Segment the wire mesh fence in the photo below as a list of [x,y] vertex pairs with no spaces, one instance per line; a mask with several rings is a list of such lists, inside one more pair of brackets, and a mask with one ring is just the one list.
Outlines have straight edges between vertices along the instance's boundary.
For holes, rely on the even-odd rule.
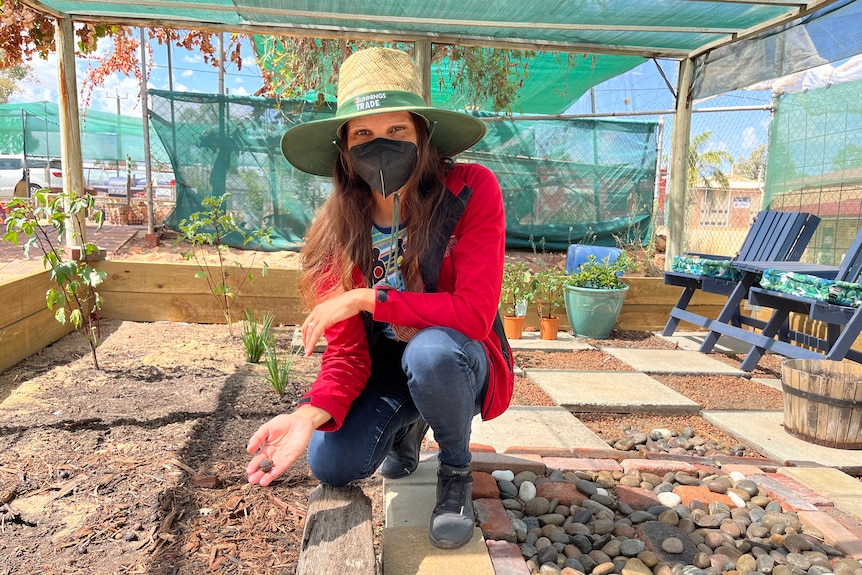
[[815,89],[783,94],[777,99],[775,119],[771,126],[769,168],[767,172],[765,197],[768,205],[777,209],[793,209],[815,213],[821,217],[821,222],[805,256],[808,261],[836,266],[862,226],[862,102],[859,98],[862,79]]

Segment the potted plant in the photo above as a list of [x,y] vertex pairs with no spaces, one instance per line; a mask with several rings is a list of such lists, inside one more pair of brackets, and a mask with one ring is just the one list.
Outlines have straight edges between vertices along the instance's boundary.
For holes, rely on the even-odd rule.
[[555,308],[564,306],[564,286],[567,276],[564,270],[557,267],[551,267],[537,273],[535,277],[535,298],[537,310],[540,320],[540,335],[541,339],[551,340],[556,339],[559,326],[559,317],[554,315]]
[[504,304],[504,326],[507,338],[512,339],[520,339],[527,305],[534,298],[535,280],[534,274],[524,262],[504,264],[502,283],[502,300]]
[[615,325],[629,286],[619,278],[635,264],[627,253],[623,252],[611,263],[609,255],[600,261],[593,255],[573,272],[568,275],[565,282],[565,304],[569,323],[576,336],[597,339],[606,339]]

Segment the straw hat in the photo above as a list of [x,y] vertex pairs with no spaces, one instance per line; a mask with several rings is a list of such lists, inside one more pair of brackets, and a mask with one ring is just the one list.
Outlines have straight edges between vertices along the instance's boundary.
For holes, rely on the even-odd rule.
[[485,124],[472,116],[463,113],[429,107],[425,104],[417,75],[409,55],[402,51],[386,48],[371,48],[355,52],[343,62],[340,69],[337,92],[337,110],[334,117],[300,124],[287,131],[281,141],[282,152],[287,160],[297,169],[315,175],[332,176],[339,151],[340,128],[350,119],[367,115],[398,111],[409,111],[422,116],[428,121],[432,142],[444,157],[454,156],[478,142],[485,135]]

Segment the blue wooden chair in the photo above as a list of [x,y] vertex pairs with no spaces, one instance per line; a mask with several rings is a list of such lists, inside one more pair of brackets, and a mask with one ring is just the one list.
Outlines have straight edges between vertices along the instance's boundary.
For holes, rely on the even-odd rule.
[[[803,212],[785,212],[765,210],[758,214],[736,256],[720,256],[701,254],[685,254],[689,259],[687,263],[684,257],[678,271],[664,272],[664,283],[684,288],[662,333],[666,336],[673,335],[681,320],[703,328],[709,327],[715,320],[693,312],[686,309],[697,290],[729,297],[717,321],[736,326],[747,325],[761,329],[766,322],[741,314],[740,304],[756,280],[755,276],[742,274],[733,268],[732,262],[736,260],[789,261],[798,261],[812,237],[820,221],[819,217]],[[718,339],[718,335],[710,335],[701,347],[701,351],[709,352]]]
[[[763,354],[767,351],[798,359],[823,359],[839,361],[846,358],[862,364],[862,353],[851,348],[862,330],[862,297],[862,232],[861,228],[838,268],[834,281],[810,276],[797,277],[789,274],[784,274],[782,289],[787,290],[793,284],[818,284],[818,290],[790,289],[791,293],[767,287],[752,287],[749,291],[749,302],[754,305],[770,308],[775,310],[759,334],[743,334],[738,339],[754,344],[740,366],[745,371],[753,371]],[[824,337],[789,328],[789,313],[803,314],[826,325]],[[765,275],[774,277],[781,274],[780,269],[766,271]],[[819,292],[816,298],[799,294],[807,291]]]

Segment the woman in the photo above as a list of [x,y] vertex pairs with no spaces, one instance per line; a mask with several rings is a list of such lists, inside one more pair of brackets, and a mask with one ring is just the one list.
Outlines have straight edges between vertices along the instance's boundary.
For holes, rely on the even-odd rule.
[[469,438],[472,418],[478,413],[488,420],[507,409],[514,385],[511,354],[497,313],[505,245],[505,220],[500,188],[493,174],[479,165],[453,164],[449,158],[478,142],[485,133],[484,123],[468,115],[426,107],[410,56],[398,50],[374,48],[357,52],[343,62],[339,77],[336,117],[295,126],[284,135],[281,148],[288,161],[303,172],[334,177],[333,192],[308,231],[302,251],[303,270],[299,288],[312,311],[300,327],[307,356],[322,335],[328,342],[318,377],[292,413],[280,415],[261,426],[249,441],[248,452],[257,454],[246,468],[250,482],[266,486],[308,449],[308,464],[317,478],[330,485],[343,485],[380,471],[385,478],[403,477],[416,470],[421,443],[430,425],[439,448],[437,502],[431,517],[429,539],[440,548],[459,548],[469,541],[473,532]]

